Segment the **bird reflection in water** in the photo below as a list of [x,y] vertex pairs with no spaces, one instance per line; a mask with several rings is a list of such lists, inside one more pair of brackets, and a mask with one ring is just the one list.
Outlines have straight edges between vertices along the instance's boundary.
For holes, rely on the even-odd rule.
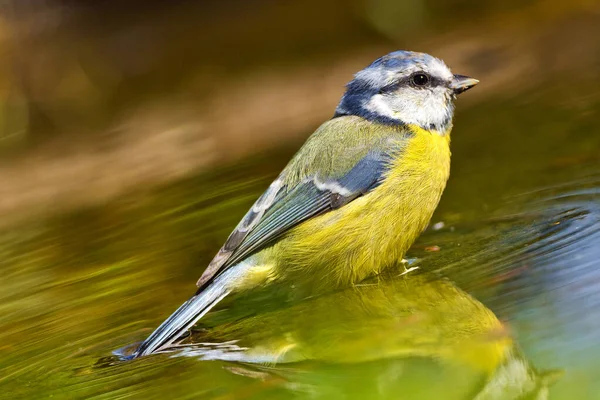
[[191,356],[206,360],[234,361],[228,368],[232,372],[262,381],[261,390],[270,390],[273,386],[306,394],[313,398],[399,398],[422,399],[438,398],[451,399],[547,399],[549,386],[561,375],[560,371],[539,372],[524,358],[508,331],[491,310],[447,280],[435,275],[416,271],[402,276],[381,277],[339,292],[310,299],[290,307],[210,325],[219,318],[207,319],[202,327],[175,347],[177,356]]

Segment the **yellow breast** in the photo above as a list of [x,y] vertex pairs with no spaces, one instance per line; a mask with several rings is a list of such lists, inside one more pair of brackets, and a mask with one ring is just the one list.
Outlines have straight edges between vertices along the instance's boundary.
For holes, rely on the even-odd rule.
[[449,175],[450,161],[449,134],[442,135],[436,132],[427,131],[415,126],[410,126],[414,135],[393,162],[384,182],[370,193],[353,201],[340,209],[309,220],[290,231],[288,235],[274,246],[282,265],[278,266],[280,273],[287,274],[297,270],[305,276],[315,269],[316,284],[345,286],[362,280],[367,276],[379,272],[387,266],[396,264],[427,225],[439,201]]

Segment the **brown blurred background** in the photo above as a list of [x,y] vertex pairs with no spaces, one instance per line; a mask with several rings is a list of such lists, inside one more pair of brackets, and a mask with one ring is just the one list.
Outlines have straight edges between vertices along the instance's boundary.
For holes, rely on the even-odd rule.
[[298,142],[331,115],[345,84],[355,72],[380,55],[400,48],[428,52],[444,59],[454,71],[478,77],[483,83],[460,103],[459,111],[480,100],[534,86],[558,76],[562,85],[577,84],[579,78],[598,79],[600,68],[600,8],[594,0],[517,0],[486,2],[455,0],[436,2],[432,0],[309,0],[143,1],[7,0],[0,2],[0,213],[4,224],[18,218],[103,202],[126,192],[161,184],[288,143]]

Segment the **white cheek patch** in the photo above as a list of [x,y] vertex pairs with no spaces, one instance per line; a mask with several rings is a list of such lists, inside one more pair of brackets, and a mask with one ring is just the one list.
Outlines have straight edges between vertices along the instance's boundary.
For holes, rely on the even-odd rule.
[[396,112],[392,106],[392,104],[386,96],[378,94],[373,96],[365,106],[367,110],[375,114],[379,115],[395,120],[400,120]]
[[412,119],[413,122],[423,127],[428,128],[432,126],[438,130],[442,130],[444,125],[448,123],[452,116],[453,108],[451,101],[442,90],[433,89],[433,92],[426,92],[422,93],[421,101],[416,101],[406,107],[403,115],[408,119]]
[[374,95],[365,106],[367,110],[381,116],[409,124],[415,124],[427,129],[433,128],[439,131],[445,131],[446,126],[451,120],[453,112],[453,106],[450,98],[447,94],[445,88],[437,88],[432,91],[425,89],[419,89],[408,88],[398,91],[392,95]]

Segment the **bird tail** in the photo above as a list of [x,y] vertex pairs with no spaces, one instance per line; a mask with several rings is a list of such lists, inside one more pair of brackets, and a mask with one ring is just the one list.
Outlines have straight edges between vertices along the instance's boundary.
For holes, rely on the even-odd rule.
[[201,318],[220,301],[232,291],[237,280],[240,279],[250,266],[245,263],[240,263],[225,271],[206,286],[200,289],[196,294],[183,304],[148,337],[138,348],[131,357],[134,358],[151,354],[166,349]]

